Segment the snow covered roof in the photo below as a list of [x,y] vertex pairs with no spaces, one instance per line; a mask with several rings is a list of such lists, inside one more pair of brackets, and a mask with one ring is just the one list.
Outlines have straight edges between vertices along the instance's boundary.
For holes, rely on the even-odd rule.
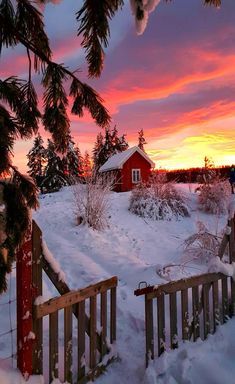
[[137,152],[150,163],[151,167],[153,168],[155,167],[155,163],[150,159],[146,153],[141,150],[138,146],[137,146],[130,148],[120,153],[114,155],[107,160],[105,164],[104,164],[100,167],[99,172],[104,172],[110,170],[120,169],[122,168],[124,163],[136,152]]

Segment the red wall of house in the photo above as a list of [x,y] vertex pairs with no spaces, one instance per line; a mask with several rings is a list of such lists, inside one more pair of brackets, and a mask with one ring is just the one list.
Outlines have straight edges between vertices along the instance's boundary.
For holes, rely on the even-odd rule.
[[121,190],[124,191],[122,192],[131,190],[136,184],[132,182],[132,169],[140,169],[141,171],[141,181],[148,181],[151,171],[151,167],[150,163],[143,158],[138,152],[135,152],[126,162],[123,166],[122,170],[122,186]]

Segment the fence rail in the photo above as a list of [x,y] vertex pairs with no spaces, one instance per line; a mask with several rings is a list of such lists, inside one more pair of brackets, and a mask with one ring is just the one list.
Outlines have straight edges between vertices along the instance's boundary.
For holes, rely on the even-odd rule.
[[[235,315],[235,283],[232,278],[226,276],[221,273],[209,273],[172,282],[163,285],[150,287],[139,289],[134,292],[136,296],[145,295],[145,312],[146,334],[146,366],[148,366],[149,358],[154,359],[155,355],[160,356],[167,348],[176,349],[180,340],[191,340],[195,341],[198,337],[205,339],[209,333],[214,333],[218,325],[226,322],[230,316]],[[153,308],[156,304],[156,310]]]
[[[34,305],[33,312],[33,329],[36,336],[33,349],[33,373],[46,375],[43,371],[43,358],[45,345],[43,343],[43,318],[49,318],[49,383],[54,379],[59,378],[68,383],[72,384],[75,379],[76,384],[81,384],[93,379],[101,373],[108,364],[116,358],[115,348],[112,348],[116,340],[116,291],[118,280],[116,276],[81,289],[75,291],[71,291],[65,282],[59,280],[58,275],[55,273],[43,254],[41,239],[41,231],[35,222],[33,222],[33,279],[34,289],[40,297],[42,294],[42,270],[44,270],[55,286],[62,295]],[[59,326],[62,312],[63,312],[63,327]],[[63,353],[63,357],[61,360],[61,339],[63,339],[62,347]],[[59,368],[60,364],[63,368],[63,378]],[[76,365],[74,362],[76,358]]]

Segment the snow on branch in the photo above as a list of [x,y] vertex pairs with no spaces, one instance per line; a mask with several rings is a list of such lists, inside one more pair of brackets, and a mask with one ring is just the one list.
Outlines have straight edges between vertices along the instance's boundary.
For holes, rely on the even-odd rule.
[[161,0],[130,0],[130,5],[132,13],[135,17],[136,31],[138,35],[144,34],[143,33],[147,25],[148,21],[149,14],[154,11],[159,4]]
[[46,243],[45,240],[42,240],[42,248],[43,254],[45,258],[51,266],[54,271],[54,272],[58,274],[58,278],[60,282],[61,281],[65,282],[66,280],[64,272],[62,271],[60,266],[58,262],[56,260],[53,255],[48,248]]

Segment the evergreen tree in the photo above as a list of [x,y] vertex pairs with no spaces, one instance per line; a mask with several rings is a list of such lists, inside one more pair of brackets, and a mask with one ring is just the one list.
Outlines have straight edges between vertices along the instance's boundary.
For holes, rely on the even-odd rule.
[[47,164],[45,170],[45,177],[41,185],[43,192],[53,192],[58,191],[60,188],[69,184],[66,175],[64,175],[63,168],[63,163],[59,156],[57,155],[56,150],[55,144],[50,140],[48,140],[47,155]]
[[99,169],[102,164],[102,160],[101,157],[102,153],[101,150],[103,147],[104,142],[104,138],[101,132],[99,132],[97,136],[93,151],[92,150],[93,156],[92,154],[93,162],[94,169]]
[[138,146],[141,150],[145,152],[144,145],[147,144],[147,143],[144,137],[144,132],[142,128],[138,133],[139,134],[138,141]]
[[85,178],[91,176],[92,170],[92,168],[90,156],[88,151],[85,151],[85,152],[83,160],[83,175]]
[[110,129],[111,128],[106,128],[102,147],[100,147],[98,159],[97,164],[98,168],[104,164],[113,153],[113,145],[112,141],[113,141],[112,135]]
[[119,139],[118,148],[117,146],[118,152],[122,152],[128,149],[129,147],[129,145],[127,141],[126,140],[126,134],[123,134]]
[[126,135],[124,134],[120,137],[119,138],[118,131],[116,125],[115,125],[111,133],[112,141],[112,155],[118,153],[125,151],[129,146],[125,138]]
[[43,140],[40,134],[38,134],[36,138],[34,140],[34,144],[32,148],[27,155],[28,159],[28,161],[27,165],[29,169],[28,173],[36,182],[37,186],[41,186],[40,185],[43,179],[44,171],[44,167],[46,160],[46,153],[45,149],[43,145]]
[[74,184],[77,178],[82,175],[83,171],[83,161],[80,150],[78,146],[75,146],[75,142],[74,142],[72,137],[70,136],[68,139],[68,144],[66,154],[62,159],[64,175],[66,176],[70,183],[70,184]]
[[129,146],[125,138],[125,134],[120,137],[118,135],[118,131],[116,126],[115,125],[113,129],[111,132],[110,128],[106,128],[105,133],[105,137],[103,138],[102,134],[97,135],[97,138],[93,152],[94,165],[96,169],[99,169],[109,158],[115,154],[126,150]]

